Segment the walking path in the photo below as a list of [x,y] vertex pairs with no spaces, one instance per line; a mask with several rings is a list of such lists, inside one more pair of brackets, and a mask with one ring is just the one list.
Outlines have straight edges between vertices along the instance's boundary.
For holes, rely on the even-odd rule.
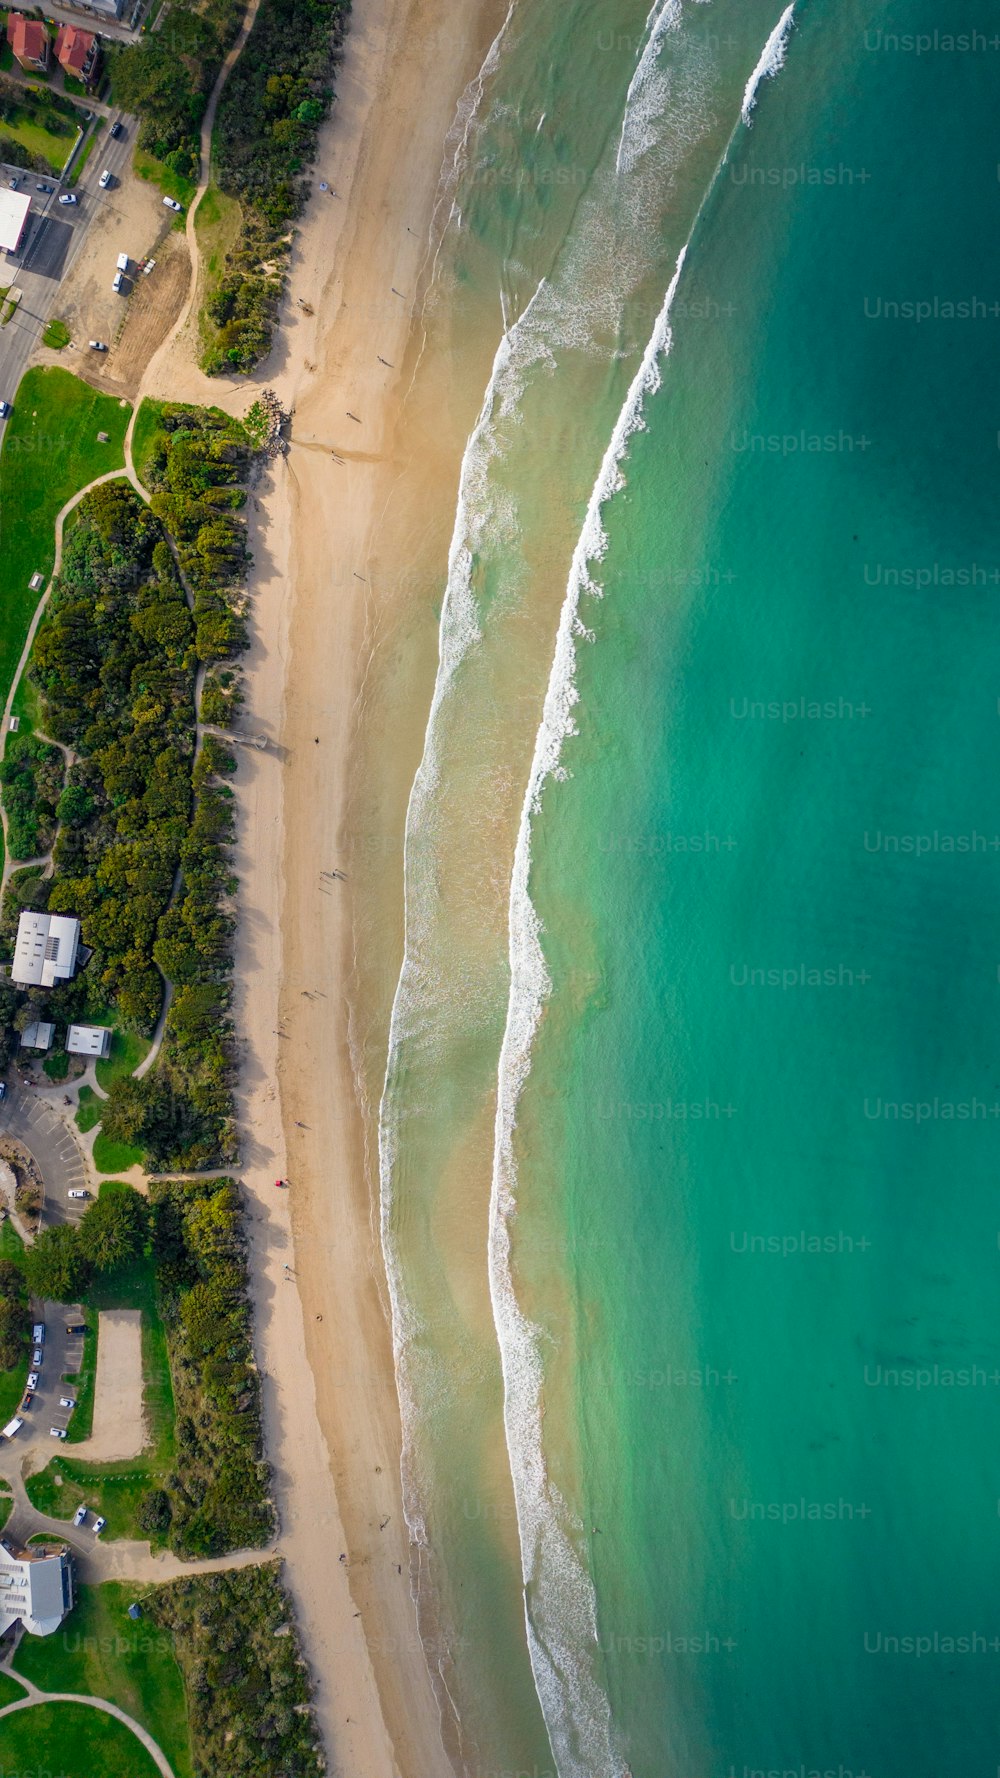
[[128,1728],[143,1745],[164,1778],[176,1778],[173,1769],[158,1744],[144,1727],[117,1705],[108,1700],[80,1694],[45,1692],[7,1667],[4,1671],[25,1689],[27,1696],[0,1709],[0,1718],[41,1705],[54,1702],[65,1702],[91,1707],[115,1718]]

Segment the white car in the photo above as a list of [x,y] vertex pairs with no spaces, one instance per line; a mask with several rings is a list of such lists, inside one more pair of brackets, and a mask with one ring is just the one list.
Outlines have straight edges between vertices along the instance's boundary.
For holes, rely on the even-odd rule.
[[82,1188],[72,1188],[67,1192],[70,1199],[84,1200],[89,1198],[90,1194],[89,1190]]
[[107,344],[99,340],[89,340],[89,348],[100,353],[107,352],[108,348]]
[[100,1534],[106,1526],[106,1518],[102,1516],[97,1516],[93,1529],[95,1535]]
[[80,1504],[75,1511],[73,1518],[73,1522],[74,1526],[79,1527],[86,1523],[88,1515],[88,1507],[84,1504]]
[[7,417],[10,411],[10,404],[5,400],[0,400],[0,418]]
[[163,206],[169,208],[175,212],[181,213],[183,208],[181,204],[168,196],[164,196],[162,200]]
[[32,1359],[33,1365],[37,1371],[41,1367],[43,1360],[43,1349],[39,1347],[34,1349]]
[[61,1440],[65,1440],[67,1436],[66,1430],[54,1426],[50,1428],[50,1436]]
[[68,192],[60,195],[58,199],[59,204],[66,206],[76,205],[78,202],[76,195]]
[[39,1378],[37,1372],[29,1372],[27,1377],[25,1386],[27,1390],[32,1391],[38,1390]]
[[45,1335],[45,1323],[34,1324],[32,1332],[32,1338],[34,1345],[40,1346],[44,1343]]
[[124,287],[124,275],[121,271],[117,271],[114,277],[112,288],[114,293],[120,293]]
[[109,169],[104,169],[99,179],[99,188],[106,189],[110,184],[112,175]]
[[75,1398],[63,1397],[58,1399],[60,1407],[71,1410],[75,1407],[76,1403]]

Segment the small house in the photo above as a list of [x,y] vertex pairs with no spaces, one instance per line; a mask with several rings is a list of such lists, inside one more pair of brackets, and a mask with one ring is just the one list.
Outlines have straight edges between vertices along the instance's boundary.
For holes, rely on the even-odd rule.
[[41,1021],[37,1021],[28,1025],[22,1033],[20,1039],[20,1048],[41,1051],[48,1051],[52,1044],[55,1032],[55,1023]]
[[99,42],[93,34],[72,24],[62,24],[57,33],[55,49],[56,57],[64,72],[90,88],[96,84],[100,68],[101,52]]
[[19,12],[11,11],[8,16],[6,32],[13,54],[21,66],[27,70],[45,72],[49,62],[50,39],[42,23]]
[[110,1052],[112,1033],[111,1028],[70,1025],[67,1032],[66,1047],[67,1053],[100,1059],[107,1058]]

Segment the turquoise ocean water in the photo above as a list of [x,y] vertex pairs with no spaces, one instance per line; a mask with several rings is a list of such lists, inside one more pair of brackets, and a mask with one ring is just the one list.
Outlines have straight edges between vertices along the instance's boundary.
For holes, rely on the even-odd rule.
[[[384,1211],[406,1424],[408,1512],[428,1550],[422,1585],[465,1772],[713,1778],[771,1770],[891,1778],[990,1778],[999,1765],[998,1506],[998,863],[1000,296],[998,44],[971,0],[953,0],[945,25],[928,0],[801,0],[792,17],[754,3],[601,8],[516,12],[495,60],[457,207],[437,325],[508,295],[508,325],[535,306],[501,345],[460,505],[442,631],[445,663],[410,816],[407,944],[382,1115]],[[454,861],[479,844],[503,887],[502,921]],[[502,172],[546,151],[569,175],[526,181]],[[507,818],[490,825],[490,784],[502,785]]]

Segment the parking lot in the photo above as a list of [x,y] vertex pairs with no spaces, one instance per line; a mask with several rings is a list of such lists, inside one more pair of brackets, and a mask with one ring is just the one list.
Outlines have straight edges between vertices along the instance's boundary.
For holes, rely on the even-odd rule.
[[[159,192],[130,173],[136,123],[127,117],[116,140],[103,128],[73,194],[78,202],[61,206],[58,197],[68,189],[56,175],[40,175],[0,163],[0,183],[17,180],[17,189],[32,196],[31,212],[19,253],[0,254],[0,284],[22,291],[21,299],[11,318],[0,329],[0,396],[10,401],[49,320],[55,316],[70,322],[75,343],[59,355],[69,368],[80,368],[73,360],[86,352],[90,336],[113,341],[127,312],[122,297],[111,290],[117,252],[124,250],[134,256],[151,250],[156,240],[170,230],[171,214],[161,206]],[[106,189],[99,185],[104,170],[112,176]]]
[[60,1398],[75,1399],[75,1379],[81,1369],[85,1337],[69,1335],[67,1325],[82,1325],[82,1313],[78,1306],[71,1307],[47,1301],[43,1306],[43,1318],[46,1331],[41,1349],[42,1363],[28,1375],[38,1375],[29,1407],[20,1406],[17,1413],[24,1423],[12,1441],[0,1441],[0,1474],[13,1463],[19,1464],[29,1449],[35,1448],[38,1459],[48,1461],[59,1442],[52,1435],[52,1427],[63,1430],[69,1426],[73,1409],[60,1406]]
[[23,1143],[35,1160],[44,1183],[45,1193],[41,1216],[42,1226],[79,1221],[87,1207],[87,1200],[70,1199],[70,1189],[86,1189],[88,1183],[85,1162],[70,1119],[71,1109],[42,1099],[25,1086],[12,1083],[0,1108],[0,1131]]

